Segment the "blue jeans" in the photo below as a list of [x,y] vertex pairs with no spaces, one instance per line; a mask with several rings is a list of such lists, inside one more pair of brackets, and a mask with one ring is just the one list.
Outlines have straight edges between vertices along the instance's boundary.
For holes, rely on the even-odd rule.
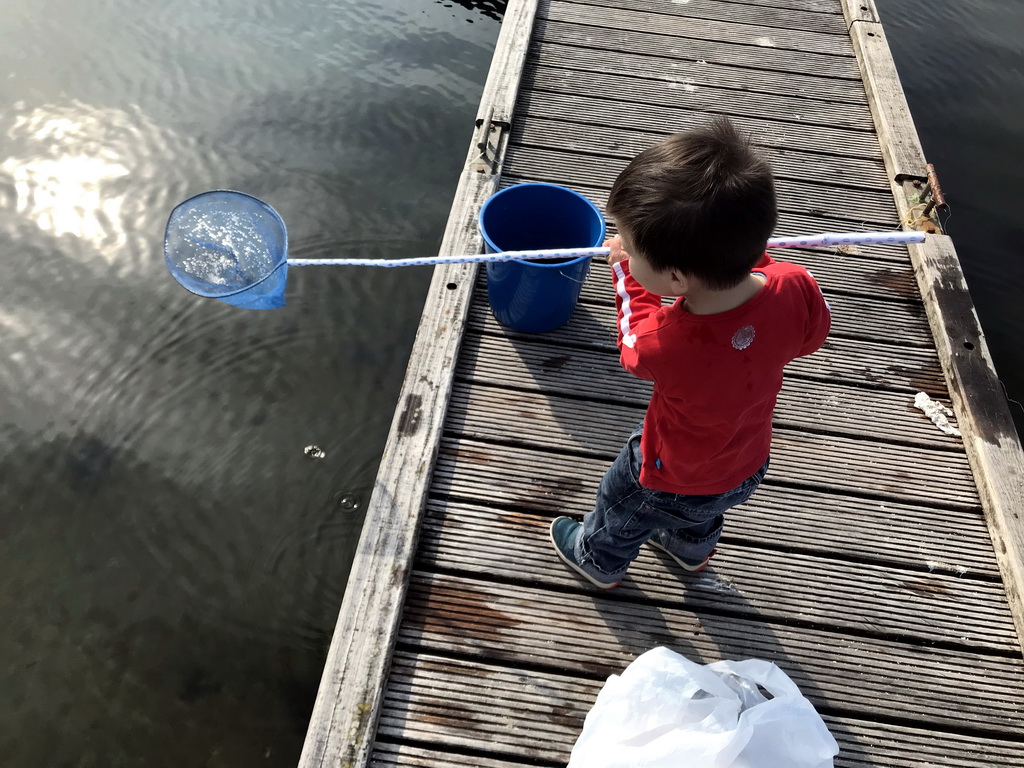
[[594,510],[584,516],[582,535],[577,538],[574,554],[576,562],[600,580],[613,581],[622,577],[644,543],[653,536],[669,551],[684,562],[698,564],[712,552],[721,534],[725,511],[746,501],[759,486],[768,468],[768,461],[756,472],[731,491],[713,495],[684,495],[652,490],[639,485],[642,458],[640,445],[642,425],[635,430],[601,482]]

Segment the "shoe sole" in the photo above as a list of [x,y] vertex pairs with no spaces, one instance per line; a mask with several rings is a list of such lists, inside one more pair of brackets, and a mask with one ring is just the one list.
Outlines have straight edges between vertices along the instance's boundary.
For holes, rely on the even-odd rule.
[[699,572],[705,569],[708,565],[710,561],[710,555],[701,563],[697,565],[691,565],[681,560],[653,538],[646,542],[654,548],[666,554],[682,568],[687,571],[693,573]]
[[556,552],[560,559],[575,572],[583,577],[592,584],[601,589],[608,590],[617,587],[621,582],[621,580],[610,584],[605,582],[600,582],[588,573],[580,568],[576,563],[568,558],[562,551],[555,540],[553,530],[554,520],[549,528],[549,537]]

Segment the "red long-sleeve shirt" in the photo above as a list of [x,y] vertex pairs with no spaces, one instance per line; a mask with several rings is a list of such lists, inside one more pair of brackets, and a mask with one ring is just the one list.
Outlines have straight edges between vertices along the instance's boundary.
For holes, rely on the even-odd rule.
[[664,308],[660,297],[648,292],[629,274],[628,259],[613,265],[619,326],[618,340],[623,368],[635,376],[655,383],[645,419],[641,447],[644,459],[639,482],[649,489],[689,495],[719,494],[732,489],[759,469],[769,455],[772,433],[772,414],[783,380],[783,367],[796,357],[811,354],[822,345],[830,329],[830,311],[813,277],[803,267],[771,259],[767,254],[754,271],[764,275],[767,282],[755,296],[737,308],[719,314],[695,315],[686,310],[682,299]]

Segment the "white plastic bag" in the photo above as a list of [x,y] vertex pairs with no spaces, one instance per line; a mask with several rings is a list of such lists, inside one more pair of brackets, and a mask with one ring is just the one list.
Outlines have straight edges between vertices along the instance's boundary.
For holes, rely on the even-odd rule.
[[[832,768],[838,745],[809,701],[803,697],[793,681],[773,663],[757,660],[723,661],[701,666],[662,646],[642,654],[619,676],[610,676],[588,715],[572,753],[568,768]],[[769,692],[772,698],[764,697],[758,686]]]

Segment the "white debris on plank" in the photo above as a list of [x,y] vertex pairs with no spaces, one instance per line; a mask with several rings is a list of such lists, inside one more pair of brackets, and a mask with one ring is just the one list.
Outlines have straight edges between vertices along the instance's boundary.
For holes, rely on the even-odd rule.
[[925,413],[932,422],[945,434],[953,436],[960,437],[961,435],[960,431],[950,423],[947,417],[952,417],[953,413],[950,409],[940,403],[935,401],[923,392],[918,392],[915,397],[914,402],[914,406]]
[[707,575],[700,577],[697,583],[704,588],[715,591],[724,592],[736,592],[738,591],[732,580],[724,576],[716,575]]
[[926,563],[929,573],[934,573],[936,570],[954,572],[958,576],[964,576],[969,571],[966,567],[958,565],[954,565],[946,562],[929,560]]

